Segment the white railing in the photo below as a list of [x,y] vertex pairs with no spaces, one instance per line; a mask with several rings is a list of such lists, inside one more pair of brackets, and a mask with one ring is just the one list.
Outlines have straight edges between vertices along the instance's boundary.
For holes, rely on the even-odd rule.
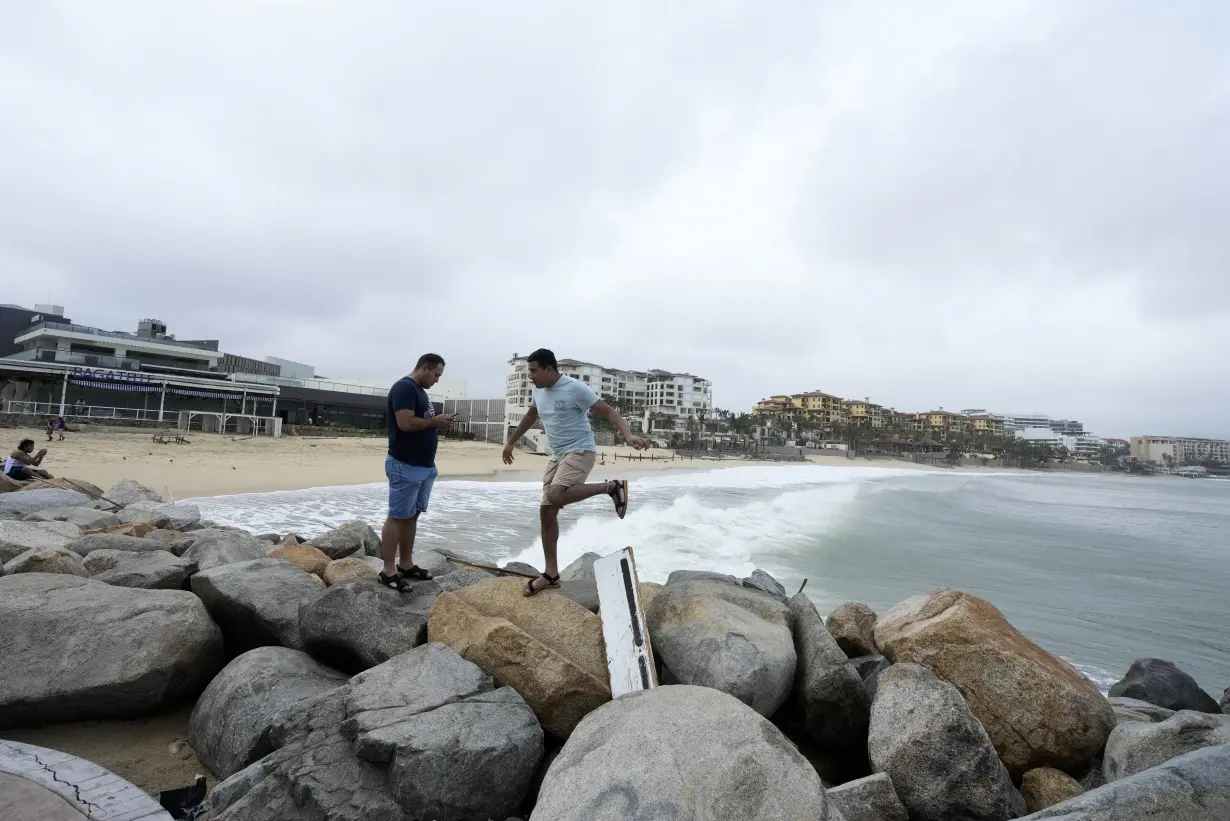
[[[159,413],[157,409],[126,408],[101,406],[87,406],[75,408],[71,405],[65,405],[65,418],[81,421],[99,420],[138,421],[159,421]],[[60,417],[60,402],[46,403],[4,400],[0,408],[0,413],[6,414]],[[168,416],[173,412],[167,411]]]

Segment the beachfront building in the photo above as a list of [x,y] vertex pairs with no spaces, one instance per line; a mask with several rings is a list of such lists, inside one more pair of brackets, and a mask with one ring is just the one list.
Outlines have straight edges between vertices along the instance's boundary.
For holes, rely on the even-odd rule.
[[1191,465],[1207,463],[1230,464],[1230,441],[1188,437],[1144,435],[1130,437],[1130,456],[1142,462],[1157,464]]
[[941,409],[929,411],[918,415],[922,420],[922,426],[924,431],[936,437],[946,438],[950,436],[965,433],[969,426],[969,418],[965,415],[948,411]]
[[[145,422],[179,422],[181,413],[194,414],[187,421],[216,418],[224,430],[232,417],[255,417],[290,425],[383,428],[388,390],[401,373],[382,380],[332,379],[317,374],[314,365],[275,357],[255,358],[224,352],[217,340],[182,340],[169,333],[165,323],[152,319],[140,320],[135,333],[105,330],[73,323],[59,306],[35,306],[34,310],[10,305],[0,306],[0,393],[7,413]],[[477,437],[487,438],[490,408],[481,404],[460,406],[459,429],[467,430],[467,418],[473,417]],[[440,412],[446,400],[466,399],[465,382],[441,381],[429,394]]]
[[[667,436],[695,429],[698,422],[707,418],[713,409],[712,385],[709,380],[690,374],[654,369],[646,371],[623,370],[574,359],[559,359],[560,373],[584,382],[602,398],[620,411],[634,431],[651,435],[656,434]],[[533,386],[530,381],[525,357],[514,354],[508,363],[505,403],[505,425],[508,430],[515,429],[529,409]]]
[[874,428],[884,427],[884,409],[879,405],[870,402],[868,398],[860,400],[851,399],[840,401],[840,420],[842,424],[857,425]]
[[968,431],[973,435],[999,438],[1005,434],[1004,420],[993,414],[987,413],[965,414],[969,420]]

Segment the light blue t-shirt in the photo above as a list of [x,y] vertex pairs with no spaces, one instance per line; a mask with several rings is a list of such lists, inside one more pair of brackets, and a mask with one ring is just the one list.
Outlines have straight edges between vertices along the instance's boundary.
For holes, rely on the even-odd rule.
[[537,410],[546,432],[553,459],[558,459],[568,453],[581,451],[596,452],[597,448],[593,431],[588,418],[589,409],[598,401],[598,397],[590,387],[583,382],[562,374],[554,385],[548,388],[534,389],[531,402]]

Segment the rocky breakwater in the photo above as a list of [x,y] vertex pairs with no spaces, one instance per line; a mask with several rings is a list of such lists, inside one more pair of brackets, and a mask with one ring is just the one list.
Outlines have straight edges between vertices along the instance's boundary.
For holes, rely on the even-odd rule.
[[207,801],[213,821],[286,821],[578,819],[724,818],[850,821],[1003,820],[1022,817],[1094,821],[1230,818],[1230,740],[1225,720],[1175,667],[1137,662],[1130,696],[1107,701],[1083,676],[1019,634],[991,605],[956,591],[934,591],[877,614],[861,605],[842,606],[825,622],[805,594],[792,597],[760,570],[747,579],[686,572],[641,588],[661,687],[612,700],[590,554],[564,572],[572,587],[523,597],[523,579],[498,576],[425,549],[415,559],[438,575],[405,595],[374,584],[372,534],[355,524],[308,539],[252,534],[169,513],[132,487],[135,509],[159,515],[124,533],[83,533],[73,512],[17,524],[46,526],[24,550],[53,551],[55,561],[27,558],[0,582],[0,727],[105,716],[136,716],[197,697],[188,740],[221,782]]

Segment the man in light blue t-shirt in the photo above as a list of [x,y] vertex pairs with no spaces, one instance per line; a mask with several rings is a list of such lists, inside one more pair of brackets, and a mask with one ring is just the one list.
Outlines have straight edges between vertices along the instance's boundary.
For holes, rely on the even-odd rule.
[[600,399],[585,383],[559,373],[557,359],[550,350],[540,349],[527,356],[529,375],[535,387],[529,409],[503,449],[503,462],[513,464],[515,445],[538,419],[542,420],[551,452],[551,459],[544,475],[540,519],[545,564],[543,574],[527,583],[523,593],[528,596],[559,584],[557,557],[559,508],[600,494],[612,497],[617,515],[622,519],[626,513],[628,501],[628,481],[610,480],[599,483],[584,483],[595,464],[597,447],[588,416],[592,410],[608,419],[627,443],[638,450],[649,445],[648,439],[632,434],[625,420],[615,409]]

